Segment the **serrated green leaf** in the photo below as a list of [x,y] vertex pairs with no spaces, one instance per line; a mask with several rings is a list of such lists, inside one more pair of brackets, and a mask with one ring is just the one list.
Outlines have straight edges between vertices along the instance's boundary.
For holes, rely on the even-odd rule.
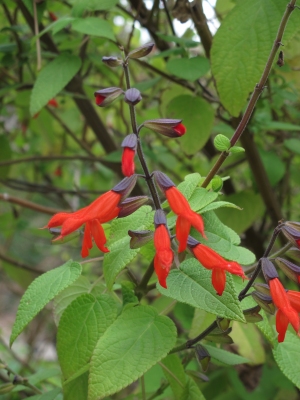
[[[286,0],[254,0],[250,1],[246,0],[241,0],[237,4],[227,15],[223,21],[219,29],[214,37],[211,55],[212,71],[217,83],[217,87],[220,97],[222,103],[225,107],[232,115],[237,117],[244,106],[249,94],[259,80],[264,68],[274,41],[279,24],[285,9],[287,5]],[[292,15],[288,23],[286,31],[282,42],[286,44],[288,39],[299,30],[299,24],[296,18]]]
[[176,328],[173,322],[167,317],[158,315],[155,309],[149,306],[137,306],[124,311],[110,327],[106,331],[97,344],[92,357],[90,366],[89,387],[89,400],[101,399],[120,390],[136,380],[165,356],[174,347],[176,340]]
[[218,193],[222,188],[223,186],[223,180],[220,176],[216,175],[212,180],[210,184],[213,191]]
[[218,210],[216,213],[223,223],[231,228],[238,233],[242,233],[252,225],[256,221],[263,215],[265,208],[262,200],[260,195],[255,193],[252,191],[242,191],[242,192],[227,196],[225,196],[226,201],[231,202],[242,208],[242,212],[234,210]]
[[268,319],[268,316],[264,310],[260,310],[260,312],[258,312],[262,315],[263,319],[264,320],[257,323],[255,324],[264,335],[270,343],[274,346],[276,345],[277,339],[275,336],[275,334],[271,325]]
[[167,118],[178,118],[183,119],[183,122],[187,129],[186,134],[180,138],[180,143],[182,150],[186,153],[191,155],[194,154],[203,147],[209,138],[213,126],[214,118],[214,111],[211,105],[201,98],[188,95],[182,95],[171,100],[167,107]]
[[93,36],[103,37],[114,41],[116,40],[112,30],[111,24],[109,22],[97,17],[89,17],[85,18],[78,18],[72,22],[72,28],[76,31],[85,34]]
[[197,212],[201,210],[211,203],[218,197],[217,193],[210,191],[205,190],[207,189],[201,188],[196,188],[193,193],[189,200],[190,205],[193,211]]
[[245,149],[242,147],[236,146],[234,146],[230,148],[230,152],[234,154],[245,152]]
[[182,394],[180,398],[180,400],[205,400],[205,398],[195,382],[193,382],[195,381],[188,376],[186,378],[187,382],[185,386]]
[[250,360],[246,358],[230,352],[222,349],[218,348],[205,344],[202,345],[207,349],[207,350],[211,356],[213,358],[225,364],[231,365],[235,365],[245,363],[249,363]]
[[198,173],[191,173],[193,174],[186,175],[183,182],[180,183],[177,187],[180,192],[189,200],[192,195],[193,194],[201,179],[201,175]]
[[81,65],[81,59],[77,56],[68,54],[62,54],[44,67],[39,74],[32,90],[30,102],[30,111],[31,115],[34,115],[38,112],[54,97],[64,88],[80,69]]
[[274,358],[283,374],[294,383],[296,387],[300,389],[300,353],[299,338],[293,333],[287,331],[284,342],[278,344],[273,351]]
[[89,362],[93,351],[98,340],[113,322],[117,316],[117,307],[114,300],[109,295],[102,295],[96,298],[90,294],[83,294],[75,299],[65,310],[60,320],[57,337],[57,351],[60,365],[65,379],[69,378],[78,371],[81,367]]
[[204,310],[215,315],[222,317],[245,322],[244,315],[243,315],[232,278],[230,274],[226,273],[226,286],[222,296],[218,296],[211,282],[211,271],[205,269],[196,259],[192,258],[181,263],[179,269],[171,270],[167,279],[167,289],[162,288],[158,283],[156,288],[163,294],[176,300]]
[[45,273],[32,282],[21,299],[18,309],[10,340],[10,344],[11,346],[17,337],[31,320],[37,315],[39,311],[60,292],[74,282],[81,275],[81,266],[79,263],[69,260],[68,262],[61,266]]
[[214,139],[214,145],[217,150],[222,151],[226,151],[229,149],[230,145],[230,140],[225,136],[221,134],[218,134]]
[[81,275],[75,282],[58,294],[55,298],[53,302],[54,314],[54,319],[57,326],[61,316],[68,305],[78,297],[83,294],[88,292],[91,286],[91,285],[87,278]]
[[204,212],[215,210],[217,209],[226,207],[227,208],[234,208],[239,210],[243,210],[241,208],[234,204],[230,202],[224,201],[217,201],[219,202],[215,202],[211,203],[205,207],[201,209],[201,214],[206,213]]
[[130,303],[138,304],[139,302],[137,297],[135,296],[134,291],[134,286],[132,282],[122,282],[121,287],[122,294],[123,300],[123,306],[125,306],[127,304],[132,304]]
[[87,399],[88,391],[88,372],[86,372],[81,375],[75,379],[73,380],[68,384],[64,385],[63,389],[64,399],[65,400],[80,400]]
[[184,369],[181,361],[177,354],[171,354],[165,358],[161,361],[162,367],[163,372],[171,387],[175,400],[179,400],[183,391],[186,381],[186,377]]
[[197,336],[203,331],[210,325],[215,321],[216,317],[214,314],[209,313],[204,310],[200,309],[196,308],[198,309],[195,309],[194,317],[192,322],[192,326],[189,332],[189,338],[193,338]]
[[204,57],[194,57],[192,58],[187,58],[173,59],[168,61],[166,65],[167,70],[173,75],[180,78],[190,81],[194,81],[205,75],[209,71],[210,67],[209,61]]
[[134,213],[127,217],[114,220],[111,225],[110,235],[108,245],[110,252],[105,254],[103,266],[105,279],[108,287],[111,289],[116,277],[119,273],[138,253],[141,249],[130,249],[129,245],[130,239],[128,234],[128,230],[145,230],[149,228],[153,222],[153,213],[151,207],[147,206],[143,206]]

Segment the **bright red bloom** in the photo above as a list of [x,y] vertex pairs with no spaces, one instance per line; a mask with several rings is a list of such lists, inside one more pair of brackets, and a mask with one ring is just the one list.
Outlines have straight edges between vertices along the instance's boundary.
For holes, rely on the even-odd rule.
[[[269,280],[269,285],[272,299],[274,303],[278,310],[276,316],[276,329],[278,333],[278,341],[279,343],[284,341],[285,336],[289,322],[293,327],[298,334],[300,326],[300,321],[298,313],[291,303],[290,298],[292,298],[292,294],[288,295],[278,278],[274,278]],[[295,304],[294,301],[293,299],[293,304]]]
[[190,206],[187,200],[184,196],[174,185],[165,190],[165,194],[171,208],[174,213],[178,215],[178,218],[176,224],[176,237],[179,242],[179,247],[178,252],[182,252],[186,249],[187,241],[191,226],[193,226],[196,230],[200,232],[203,237],[205,237],[204,230],[204,225],[203,220],[201,216],[195,212],[191,210]]
[[123,153],[122,156],[122,171],[124,175],[124,176],[129,177],[135,173],[135,166],[134,162],[135,150],[131,148],[127,147],[124,147]]
[[55,108],[59,108],[57,107],[59,106],[57,101],[55,100],[57,99],[53,99],[49,100],[47,104]]
[[93,202],[90,205],[72,213],[58,213],[51,218],[47,226],[48,228],[52,228],[62,226],[60,236],[54,240],[57,240],[63,238],[76,230],[84,224],[85,224],[85,229],[82,247],[82,257],[86,257],[89,253],[89,251],[92,247],[92,239],[93,237],[97,246],[101,251],[106,252],[110,251],[105,246],[106,238],[101,224],[109,221],[117,217],[120,211],[120,207],[118,206],[123,195],[112,190],[102,195]]
[[286,293],[292,307],[299,313],[300,313],[300,293],[296,291],[288,290]]
[[168,230],[164,224],[161,224],[156,227],[154,235],[154,245],[156,250],[156,254],[154,258],[154,265],[155,271],[158,277],[159,282],[162,287],[167,288],[166,279],[168,275],[173,262],[174,255],[171,247],[171,243],[170,236]]
[[186,132],[186,127],[181,123],[180,123],[174,127],[173,130],[180,136],[184,135]]
[[106,96],[103,96],[99,94],[97,94],[96,93],[95,98],[96,103],[98,106],[105,100]]
[[212,249],[200,243],[191,248],[191,249],[196,259],[207,269],[212,270],[212,284],[217,292],[217,294],[221,296],[225,288],[226,280],[226,271],[232,274],[237,275],[243,278],[243,279],[247,279],[242,268],[237,262],[231,261],[227,261]]

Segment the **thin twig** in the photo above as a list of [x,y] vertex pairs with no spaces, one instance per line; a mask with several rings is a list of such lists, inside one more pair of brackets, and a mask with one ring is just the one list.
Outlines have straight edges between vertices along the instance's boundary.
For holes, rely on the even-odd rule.
[[33,0],[34,21],[34,31],[36,38],[36,43],[37,61],[37,70],[38,72],[41,68],[42,63],[41,54],[41,47],[39,33],[39,28],[37,10],[37,1],[35,0]]
[[[9,195],[8,193],[4,193],[4,194],[0,193],[0,200],[9,202],[10,203],[17,204],[23,207],[31,209],[35,211],[50,215],[53,215],[59,212],[62,212],[62,210],[52,208],[43,206],[29,201],[27,200],[21,199],[14,196]],[[63,210],[64,213],[67,210]]]

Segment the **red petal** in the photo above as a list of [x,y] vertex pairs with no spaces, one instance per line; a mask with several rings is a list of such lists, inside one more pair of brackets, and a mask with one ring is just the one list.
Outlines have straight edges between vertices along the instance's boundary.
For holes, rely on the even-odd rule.
[[276,318],[276,329],[278,333],[278,341],[279,343],[284,341],[285,336],[287,329],[289,321],[287,317],[282,313],[280,309],[277,311]]
[[180,123],[174,127],[173,130],[180,136],[184,135],[186,132],[186,127],[181,123]]
[[103,228],[99,222],[100,221],[94,220],[91,223],[91,229],[92,235],[98,248],[103,252],[105,253],[109,252],[109,250],[106,246],[105,248],[106,240],[105,234]]
[[89,249],[91,249],[93,245],[92,240],[91,231],[91,227],[89,222],[87,222],[85,227],[83,240],[82,245],[81,255],[83,258],[88,256],[89,254]]
[[187,241],[189,234],[191,226],[191,224],[185,217],[179,216],[178,217],[176,223],[176,237],[179,242],[179,246],[178,251],[179,253],[184,251],[186,249]]
[[94,201],[87,207],[85,208],[84,212],[80,213],[81,218],[88,220],[92,220],[96,219],[103,223],[108,222],[117,216],[119,212],[119,208],[117,206],[121,199],[122,195],[113,191],[108,191],[99,197]]
[[274,278],[269,281],[270,290],[272,299],[277,308],[280,309],[287,308],[291,307],[291,305],[286,292],[284,288],[278,278]]
[[105,99],[105,97],[99,94],[96,94],[95,99],[97,105],[100,105]]
[[300,293],[295,291],[289,290],[288,289],[287,296],[288,298],[292,307],[299,313],[300,313]]
[[72,213],[57,213],[50,219],[46,227],[49,228],[57,227],[62,225],[68,218],[72,216]]
[[49,105],[55,108],[58,108],[58,104],[56,100],[54,99],[52,99],[48,101],[48,105]]
[[190,208],[189,204],[187,200],[181,192],[174,186],[172,186],[165,191],[166,197],[172,210],[175,214],[185,216],[187,212]]
[[210,248],[202,244],[199,244],[192,248],[194,255],[203,266],[208,269],[219,268],[221,268],[228,264],[228,261],[227,261],[220,256],[220,255]]
[[69,217],[62,225],[61,234],[62,237],[66,236],[71,233],[80,228],[83,224],[87,222],[85,219],[73,217]]
[[135,150],[132,149],[128,147],[125,147],[123,151],[122,160],[122,171],[124,175],[124,176],[129,177],[135,173],[135,166],[134,162]]
[[202,216],[191,210],[186,214],[186,217],[190,222],[195,229],[205,238],[207,238],[206,237],[204,233],[204,225]]
[[219,268],[213,268],[212,273],[212,284],[216,291],[219,296],[221,296],[225,288],[226,280],[226,274],[224,270]]
[[160,284],[162,287],[167,288],[166,279],[168,275],[169,271],[169,270],[163,267],[157,254],[154,258],[154,268]]
[[156,249],[157,253],[158,252],[161,250],[163,250],[171,248],[171,243],[169,233],[165,225],[161,224],[155,229],[154,236],[154,245]]

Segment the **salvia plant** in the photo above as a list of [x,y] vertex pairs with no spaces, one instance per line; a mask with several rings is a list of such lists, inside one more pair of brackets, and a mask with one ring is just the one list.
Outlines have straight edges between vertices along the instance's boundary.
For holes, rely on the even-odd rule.
[[[101,255],[93,284],[83,275],[85,264],[71,260],[42,274],[31,283],[20,301],[10,339],[10,347],[33,319],[52,299],[57,327],[56,349],[61,372],[61,382],[48,380],[49,386],[39,388],[33,379],[16,374],[11,366],[1,361],[0,368],[8,372],[8,379],[0,388],[0,393],[14,396],[17,388],[36,394],[30,398],[39,400],[64,398],[68,400],[131,399],[173,398],[178,400],[205,399],[200,386],[209,379],[206,373],[217,364],[237,365],[252,362],[244,348],[229,346],[241,342],[238,335],[246,335],[254,326],[260,330],[273,349],[274,358],[287,376],[295,383],[300,381],[282,367],[287,360],[291,346],[296,355],[300,348],[300,291],[294,290],[300,283],[300,222],[279,220],[262,257],[256,263],[254,253],[240,245],[240,237],[220,220],[215,212],[219,208],[239,208],[230,202],[217,200],[224,182],[217,174],[228,155],[245,151],[236,145],[246,128],[257,101],[264,89],[275,57],[279,53],[278,67],[284,64],[281,39],[290,14],[295,8],[295,1],[291,1],[287,6],[269,57],[259,83],[255,87],[244,113],[231,139],[221,134],[216,136],[214,143],[220,154],[206,178],[195,172],[188,174],[182,182],[174,182],[162,167],[152,170],[143,149],[149,135],[158,134],[166,144],[173,140],[181,141],[189,132],[180,114],[170,118],[148,119],[138,122],[136,110],[148,99],[134,85],[130,72],[131,63],[149,55],[154,50],[154,42],[128,51],[121,47],[119,56],[104,56],[101,62],[114,71],[122,68],[122,78],[119,87],[100,88],[94,92],[94,100],[100,112],[117,100],[128,110],[130,133],[122,137],[121,173],[125,177],[82,209],[54,214],[43,228],[48,230],[54,244],[60,244],[62,250],[68,240],[80,239],[82,259],[87,258],[95,246]],[[147,374],[159,367],[163,370],[165,379],[151,390],[147,389]],[[192,329],[185,327],[185,313],[194,312]],[[274,252],[273,246],[280,235],[282,247]],[[57,100],[51,99],[47,104],[52,107],[58,107]],[[164,396],[170,386],[171,394]],[[51,18],[55,23],[55,14]]]

